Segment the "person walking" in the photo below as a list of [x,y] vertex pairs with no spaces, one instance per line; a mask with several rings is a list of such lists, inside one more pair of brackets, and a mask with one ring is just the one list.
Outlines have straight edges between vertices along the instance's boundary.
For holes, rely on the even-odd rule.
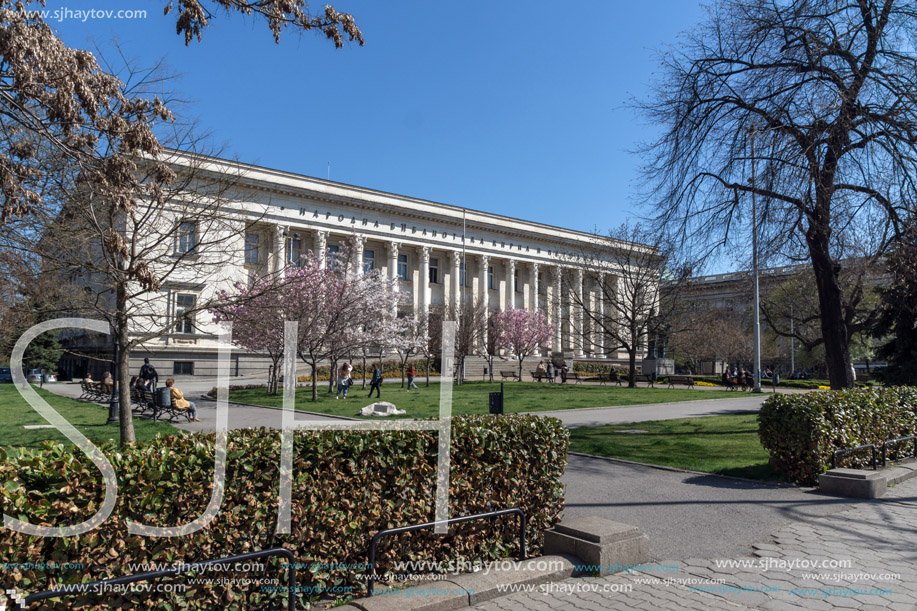
[[381,386],[383,379],[382,373],[379,364],[375,364],[374,367],[372,376],[370,384],[370,388],[368,397],[371,397],[374,389],[377,393],[377,398],[381,398]]
[[554,365],[552,360],[548,360],[546,367],[546,373],[549,381],[552,382],[554,381],[555,373]]
[[158,374],[154,366],[150,362],[149,358],[144,358],[144,364],[140,370],[139,377],[141,378],[144,389],[151,392],[154,391],[158,382]]
[[336,399],[339,399],[342,393],[345,400],[347,399],[348,390],[352,382],[351,377],[351,373],[352,367],[349,363],[345,363],[341,368],[338,377]]
[[412,387],[417,390],[419,389],[414,382],[415,374],[416,373],[413,364],[410,364],[406,370],[406,374],[408,378],[408,385],[407,392],[409,392]]
[[165,384],[170,390],[172,405],[178,409],[184,410],[186,409],[190,411],[192,421],[196,422],[200,422],[197,411],[196,404],[185,399],[182,392],[178,389],[174,387],[174,379],[170,378],[166,380]]

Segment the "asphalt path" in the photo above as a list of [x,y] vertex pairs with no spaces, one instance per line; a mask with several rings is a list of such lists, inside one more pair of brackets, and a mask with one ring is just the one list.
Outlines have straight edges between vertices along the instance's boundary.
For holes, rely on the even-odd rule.
[[564,478],[566,506],[563,519],[597,516],[638,527],[649,537],[651,553],[656,560],[676,560],[742,556],[751,552],[751,545],[766,539],[769,533],[792,521],[805,522],[850,508],[853,504],[870,502],[823,495],[812,489],[775,485],[748,480],[670,470],[594,457],[570,454]]

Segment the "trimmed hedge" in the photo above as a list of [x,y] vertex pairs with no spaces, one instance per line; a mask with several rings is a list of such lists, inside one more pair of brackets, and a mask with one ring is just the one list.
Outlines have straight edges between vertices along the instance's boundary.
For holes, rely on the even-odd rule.
[[[119,497],[114,513],[96,531],[74,538],[39,538],[6,531],[0,543],[0,562],[32,562],[83,563],[83,570],[7,570],[0,573],[0,587],[30,592],[49,589],[64,583],[82,583],[128,574],[127,564],[191,562],[234,555],[281,545],[293,551],[298,562],[313,565],[297,571],[299,585],[313,588],[298,594],[300,604],[322,598],[316,588],[352,588],[352,595],[364,594],[363,568],[372,534],[384,528],[433,521],[437,435],[430,431],[298,431],[295,436],[292,535],[276,536],[280,433],[269,428],[230,431],[225,494],[220,513],[207,528],[185,537],[151,538],[127,534],[125,518],[157,526],[187,524],[205,509],[213,483],[214,434],[164,437],[128,449],[102,448],[118,473]],[[452,420],[450,516],[458,516],[520,506],[528,517],[527,545],[530,555],[540,552],[542,533],[557,522],[563,506],[562,476],[566,464],[568,432],[557,419],[512,414],[508,416],[459,416]],[[81,451],[50,445],[14,460],[0,455],[0,503],[4,512],[34,523],[49,525],[75,524],[91,516],[103,500],[100,473]],[[512,517],[456,524],[445,538],[423,530],[385,539],[379,549],[377,568],[388,572],[393,561],[485,560],[515,555],[518,518]],[[106,598],[72,597],[44,604],[43,609],[253,609],[280,608],[284,592],[263,592],[259,585],[229,587],[213,583],[192,585],[181,577],[166,581],[190,584],[183,594],[128,594]],[[263,576],[285,578],[279,560],[272,560]],[[207,574],[203,576],[228,579],[234,574]]]
[[[764,402],[758,417],[760,442],[771,454],[770,464],[774,469],[801,485],[815,485],[819,474],[830,468],[832,453],[837,450],[868,444],[880,444],[884,441],[917,433],[917,388],[909,387],[868,388],[795,394],[775,394]],[[850,454],[843,457],[842,465],[861,466],[870,460],[868,452],[860,455]],[[908,449],[901,448],[901,452],[912,452],[913,447],[907,442]]]

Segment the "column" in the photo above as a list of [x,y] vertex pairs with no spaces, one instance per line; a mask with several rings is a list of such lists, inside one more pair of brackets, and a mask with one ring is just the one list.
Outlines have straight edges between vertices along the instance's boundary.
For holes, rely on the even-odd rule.
[[283,269],[285,261],[284,252],[284,248],[286,228],[280,225],[273,225],[270,235],[270,244],[268,268],[271,273],[276,273]]
[[489,313],[489,298],[488,271],[490,259],[488,255],[480,255],[480,265],[479,298],[482,303],[482,312],[483,336],[486,342],[486,337]]
[[576,296],[576,300],[579,305],[573,304],[575,313],[573,314],[575,335],[571,339],[574,344],[575,356],[580,357],[584,356],[584,345],[587,340],[584,334],[584,314],[583,309],[584,289],[584,270],[580,268],[576,270],[574,289]]
[[398,242],[393,241],[387,243],[388,267],[388,276],[389,280],[394,280],[398,277],[397,273],[398,257],[401,244]]
[[363,274],[363,253],[366,240],[366,236],[360,235],[356,235],[355,238],[354,267],[355,274]]
[[315,255],[319,261],[322,268],[326,267],[327,261],[327,244],[328,232],[326,231],[319,230],[315,232],[314,239]]
[[462,254],[460,251],[451,251],[450,254],[452,264],[451,295],[452,308],[457,320],[461,305],[461,286],[460,277]]
[[540,310],[538,300],[539,302],[539,281],[538,277],[539,273],[539,263],[532,263],[531,268],[532,280],[530,286],[531,286],[530,311],[537,312]]
[[425,325],[428,321],[429,306],[430,300],[429,279],[431,247],[421,247],[420,292],[420,310],[417,320]]
[[605,282],[605,277],[604,273],[599,273],[597,277],[598,286],[597,303],[597,308],[598,318],[602,321],[602,325],[597,325],[597,338],[596,340],[598,353],[601,358],[605,357],[604,343],[605,335],[604,327],[605,323],[605,296],[604,292]]
[[506,310],[514,309],[515,305],[515,279],[516,263],[515,259],[508,259],[506,264],[507,294],[505,306]]
[[560,352],[564,351],[563,341],[562,324],[563,313],[562,306],[562,271],[559,265],[554,268],[554,300],[553,307],[554,311],[555,339],[555,351]]

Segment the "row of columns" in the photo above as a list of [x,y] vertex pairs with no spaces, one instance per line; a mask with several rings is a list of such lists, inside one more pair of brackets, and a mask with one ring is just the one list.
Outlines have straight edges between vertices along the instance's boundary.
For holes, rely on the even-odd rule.
[[[604,274],[596,275],[599,291],[590,291],[589,297],[585,296],[585,274],[582,268],[567,269],[561,266],[549,266],[553,280],[545,285],[546,303],[544,308],[539,308],[539,274],[543,265],[532,261],[530,291],[523,296],[523,308],[532,311],[543,309],[553,330],[554,345],[572,349],[577,357],[584,357],[586,345],[595,349],[590,352],[604,355],[604,333],[593,324],[588,338],[584,311],[575,304],[589,298],[590,309],[604,313]],[[425,317],[431,305],[429,276],[432,247],[422,245],[419,249],[420,259],[418,314]],[[499,290],[499,306],[507,310],[515,308],[517,260],[506,259],[504,284]],[[275,226],[270,237],[272,247],[269,252],[268,267],[275,272],[281,270],[286,260],[284,235],[288,233],[282,226]],[[449,298],[454,305],[461,298],[461,278],[462,252],[453,250],[449,255],[451,266]],[[490,255],[475,255],[480,265],[478,298],[489,304],[489,271],[491,260]],[[390,241],[386,243],[387,265],[387,276],[391,281],[398,277],[398,259],[402,246],[401,242]],[[329,231],[313,229],[314,251],[323,266],[326,262]],[[565,272],[576,274],[572,289],[576,297],[569,302],[569,309],[565,311],[564,300],[558,298],[562,293],[562,278]],[[366,236],[358,236],[354,265],[362,267]],[[486,326],[489,310],[484,308],[484,322]],[[564,335],[569,339],[565,346]],[[578,342],[572,338],[582,338]]]

